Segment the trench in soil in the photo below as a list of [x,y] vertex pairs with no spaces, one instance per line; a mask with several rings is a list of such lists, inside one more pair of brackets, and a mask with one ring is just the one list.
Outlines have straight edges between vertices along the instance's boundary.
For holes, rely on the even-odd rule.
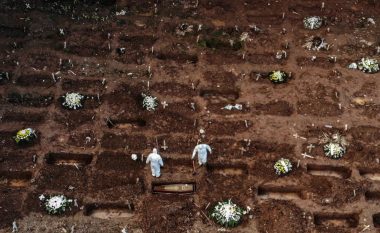
[[0,186],[4,185],[5,186],[13,188],[22,188],[28,186],[30,183],[31,178],[32,180],[32,174],[31,172],[17,171],[12,171],[14,172],[8,171],[3,171],[1,172],[0,173]]
[[275,58],[275,54],[273,53],[260,53],[262,54],[255,53],[251,53],[250,55],[249,53],[247,59],[250,63],[259,65],[264,64],[275,64],[284,65],[286,62],[287,61],[282,59],[280,60]]
[[50,74],[34,74],[30,75],[21,75],[21,76],[17,78],[16,83],[17,85],[27,87],[31,86],[40,87],[46,87],[46,88],[54,86],[56,83]]
[[349,168],[338,166],[325,165],[317,164],[307,164],[307,172],[311,174],[311,175],[320,176],[328,176],[340,178],[345,179],[349,178],[351,175],[351,171]]
[[138,128],[145,127],[147,124],[146,120],[138,118],[139,119],[118,119],[120,120],[114,119],[107,119],[106,122],[108,128],[126,129],[131,128]]
[[40,123],[44,121],[46,113],[35,113],[19,111],[8,111],[3,114],[2,122],[21,122],[36,123]]
[[365,194],[365,199],[368,201],[379,201],[380,199],[380,191],[366,191]]
[[50,153],[46,155],[45,159],[47,164],[54,165],[59,165],[78,166],[85,166],[90,164],[92,160],[93,156],[94,155],[86,154],[81,154],[61,153]]
[[84,214],[85,216],[89,216],[94,218],[103,219],[107,219],[130,218],[134,216],[134,206],[135,205],[131,204],[126,203],[128,204],[89,204],[85,205]]
[[9,93],[7,99],[8,102],[14,105],[22,106],[26,106],[39,108],[43,108],[48,106],[53,102],[54,98],[52,95],[38,95],[26,93],[27,94],[23,94],[12,92],[14,93]]
[[67,79],[62,82],[62,89],[65,91],[80,91],[93,89],[100,90],[104,88],[105,84],[106,83],[103,84],[102,80],[79,80]]
[[380,169],[363,168],[359,168],[359,174],[363,177],[370,180],[376,181],[380,181]]
[[334,227],[351,228],[355,228],[358,226],[359,222],[359,215],[356,213],[316,213],[318,214],[314,214],[314,221],[315,225],[318,225],[328,227]]
[[199,95],[204,98],[207,99],[216,98],[220,98],[230,100],[237,100],[239,97],[240,96],[238,91],[232,90],[219,90],[207,89],[203,89],[202,91],[201,89]]
[[380,213],[377,213],[373,215],[373,223],[375,228],[380,228]]
[[165,166],[164,168],[163,166],[163,171],[166,173],[171,173],[175,174],[176,173],[180,173],[191,174],[193,171],[193,167],[191,164],[191,160],[189,159],[176,159],[168,158],[164,160]]
[[153,182],[152,185],[152,193],[157,194],[161,193],[164,194],[190,194],[194,193],[196,189],[196,185],[195,182],[172,182],[174,183],[166,182],[156,182],[158,183]]
[[248,175],[248,169],[247,165],[243,164],[233,164],[229,166],[225,166],[224,164],[208,164],[207,169],[209,171],[213,173],[219,174],[225,176],[233,176]]
[[[276,25],[280,25],[283,21],[282,17],[281,15],[277,15],[273,14],[269,15],[263,14],[259,15],[255,12],[250,12],[252,13],[248,13],[247,16],[248,19],[253,22],[260,20],[262,20],[262,23],[269,24],[273,25],[272,26]],[[254,53],[253,55],[255,55]]]
[[300,187],[294,186],[284,186],[266,185],[262,185],[258,187],[257,194],[260,198],[265,199],[273,199],[288,200],[301,199],[305,199],[304,194],[303,196],[303,191]]
[[13,37],[15,38],[20,37],[24,37],[27,33],[22,29],[24,28],[15,27],[5,26],[1,25],[0,28],[0,33],[4,36],[9,37]]
[[167,52],[169,53],[164,53],[158,52],[160,53],[156,53],[156,58],[164,61],[171,60],[175,61],[179,63],[188,63],[195,64],[198,62],[198,58],[197,55],[182,53],[175,53]]

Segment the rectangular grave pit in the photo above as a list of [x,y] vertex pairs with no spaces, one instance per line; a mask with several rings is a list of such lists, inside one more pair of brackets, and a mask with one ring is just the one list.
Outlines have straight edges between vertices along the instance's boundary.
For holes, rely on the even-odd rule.
[[380,169],[378,168],[367,168],[361,167],[363,168],[358,168],[359,172],[359,173],[362,177],[372,181],[380,181]]
[[351,175],[351,169],[341,166],[337,166],[318,164],[307,164],[307,172],[312,175],[319,176],[323,176],[334,177],[338,178],[345,179],[349,178]]
[[95,218],[108,220],[111,219],[128,219],[134,216],[134,208],[135,208],[133,203],[122,204],[108,203],[103,203],[99,204],[94,203],[90,204],[86,204],[84,208],[84,214],[85,216],[89,216]]
[[0,186],[4,186],[12,188],[23,188],[29,186],[30,182],[32,178],[32,172],[24,171],[0,171]]
[[155,194],[193,194],[196,190],[196,186],[195,182],[153,182],[152,185],[152,193]]
[[355,213],[317,213],[315,214],[314,215],[314,221],[315,225],[327,227],[352,228],[354,228],[358,227],[359,223],[359,214]]
[[93,157],[93,155],[89,154],[84,154],[64,153],[50,153],[46,155],[45,160],[47,164],[52,165],[65,166],[69,166],[82,167],[91,164]]
[[276,185],[261,185],[258,187],[257,194],[258,196],[263,199],[273,199],[286,200],[305,199],[304,190],[300,187],[296,186]]

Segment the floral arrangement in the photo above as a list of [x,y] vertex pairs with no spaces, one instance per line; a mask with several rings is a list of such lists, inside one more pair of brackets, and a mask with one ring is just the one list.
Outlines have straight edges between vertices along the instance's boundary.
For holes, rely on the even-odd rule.
[[22,143],[26,143],[30,142],[37,137],[36,134],[35,130],[31,128],[27,128],[25,129],[19,130],[14,138],[14,139],[18,144]]
[[318,29],[322,26],[322,22],[323,22],[322,18],[318,16],[308,16],[310,17],[305,17],[303,21],[304,27],[307,29],[313,30]]
[[84,96],[79,94],[80,93],[67,93],[65,94],[67,95],[63,96],[64,100],[62,104],[65,108],[66,107],[70,109],[74,109],[75,110],[83,107],[83,103],[82,102],[84,98]]
[[377,73],[379,70],[379,64],[377,60],[375,59],[366,58],[362,58],[358,63],[357,68],[362,71],[366,73]]
[[348,68],[351,69],[357,69],[358,67],[356,63],[354,62],[350,64],[349,64]]
[[288,173],[292,170],[292,165],[289,159],[280,158],[276,163],[275,162],[274,168],[277,175],[284,175]]
[[283,50],[279,51],[277,51],[276,54],[276,59],[281,60],[282,59],[286,59],[287,57],[287,52]]
[[240,36],[239,40],[243,42],[247,41],[251,41],[252,39],[250,37],[248,32],[243,32]]
[[231,110],[240,110],[240,112],[243,108],[242,104],[237,104],[231,105],[233,104],[229,104],[225,106],[220,109]]
[[143,101],[143,106],[146,110],[150,111],[154,111],[158,105],[157,97],[155,97],[148,95],[142,94],[143,98],[144,98]]
[[186,33],[190,33],[193,32],[193,25],[190,25],[186,23],[181,23],[176,29],[176,34],[181,36],[185,36]]
[[7,72],[1,72],[0,70],[0,82],[1,82],[6,79],[9,80],[9,73]]
[[49,214],[60,214],[65,212],[70,206],[73,201],[73,200],[67,198],[66,196],[62,195],[54,195],[49,197],[45,197],[43,194],[39,196],[40,201],[44,203],[43,204],[46,210]]
[[286,82],[288,78],[288,76],[285,72],[281,71],[273,71],[269,73],[269,80],[273,83],[277,84]]
[[225,227],[236,227],[241,222],[243,215],[247,214],[250,210],[250,206],[245,210],[241,207],[229,200],[226,201],[218,202],[212,209],[210,213],[210,217],[218,224]]
[[337,159],[342,158],[346,151],[346,147],[348,144],[345,138],[338,133],[333,134],[331,135],[324,133],[321,139],[320,138],[320,142],[324,144],[324,147],[323,147],[325,155],[330,158]]
[[329,44],[325,42],[325,39],[317,36],[312,36],[306,39],[306,43],[302,46],[308,50],[320,51],[321,50],[329,50],[330,45]]

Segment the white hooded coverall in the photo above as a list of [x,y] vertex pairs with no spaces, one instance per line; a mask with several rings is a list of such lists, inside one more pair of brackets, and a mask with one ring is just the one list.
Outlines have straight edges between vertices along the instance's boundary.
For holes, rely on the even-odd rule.
[[146,161],[147,165],[150,161],[150,164],[153,178],[154,177],[160,177],[160,167],[162,167],[164,165],[161,156],[157,153],[157,149],[154,148],[152,152],[152,153],[149,154]]
[[209,145],[205,144],[199,144],[194,148],[192,156],[192,158],[193,160],[197,152],[198,154],[198,161],[199,165],[206,164],[207,162],[207,152],[212,153],[212,151]]

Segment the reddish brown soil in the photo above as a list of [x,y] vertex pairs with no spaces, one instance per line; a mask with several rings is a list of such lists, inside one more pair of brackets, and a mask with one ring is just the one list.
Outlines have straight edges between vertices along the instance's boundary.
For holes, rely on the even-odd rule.
[[[348,64],[363,57],[380,58],[376,50],[379,45],[380,3],[374,0],[362,1],[326,1],[324,10],[319,1],[187,0],[128,1],[124,0],[48,1],[22,1],[0,0],[0,232],[11,232],[12,221],[16,221],[20,232],[120,232],[124,228],[133,233],[200,232],[217,232],[221,228],[209,220],[208,213],[216,202],[229,199],[252,210],[238,227],[227,232],[294,233],[380,232],[380,143],[380,74],[367,74],[346,68]],[[322,134],[340,132],[350,142],[346,153],[341,160],[332,160],[324,156],[323,149],[318,140]],[[63,215],[49,216],[37,198],[41,194],[64,194],[78,203]],[[175,182],[196,183],[195,192],[189,195],[153,194],[151,185],[156,182]],[[208,167],[198,168],[196,176],[192,175],[191,153],[200,137],[213,148]],[[160,179],[153,178],[145,160],[153,147],[158,147],[165,163]],[[62,108],[62,96],[68,92],[79,92],[86,97],[83,109],[71,110]],[[27,127],[36,128],[38,139],[32,144],[18,146],[12,138],[18,130]],[[302,46],[310,36],[320,36],[333,45],[329,51],[307,51]],[[290,175],[278,177],[274,172],[273,165],[280,157],[289,158],[294,165]],[[311,31],[303,28],[302,18],[313,15],[323,16],[325,22],[321,29]],[[283,70],[292,75],[287,83],[274,85],[266,78],[272,70]],[[160,104],[156,111],[150,112],[142,108],[142,93],[157,96]],[[193,31],[182,36],[175,33],[182,22],[193,26]],[[231,46],[229,39],[238,39],[243,32],[247,32],[251,40]],[[203,47],[201,42],[214,37],[220,41],[211,48]],[[227,104],[242,104],[243,110],[223,110]],[[287,51],[287,58],[279,60],[274,56],[281,50]],[[362,17],[375,19],[376,25],[368,24]],[[137,162],[130,159],[133,153],[138,155]],[[329,56],[337,56],[336,62],[329,60]],[[116,50],[121,47],[126,48],[123,54]],[[126,15],[115,15],[123,9]],[[204,136],[199,133],[200,129],[206,130]],[[254,31],[254,24],[262,31]]]

